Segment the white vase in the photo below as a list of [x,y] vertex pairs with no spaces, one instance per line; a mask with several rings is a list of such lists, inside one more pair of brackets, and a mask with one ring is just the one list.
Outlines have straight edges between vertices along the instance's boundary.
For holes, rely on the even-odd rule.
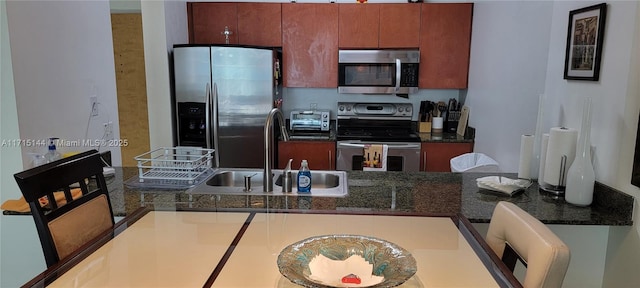
[[593,194],[595,179],[595,175],[593,165],[591,161],[590,131],[591,119],[591,98],[586,98],[584,102],[581,129],[577,145],[576,155],[575,159],[569,169],[567,175],[565,195],[565,199],[568,203],[579,206],[587,206],[591,204],[593,199]]

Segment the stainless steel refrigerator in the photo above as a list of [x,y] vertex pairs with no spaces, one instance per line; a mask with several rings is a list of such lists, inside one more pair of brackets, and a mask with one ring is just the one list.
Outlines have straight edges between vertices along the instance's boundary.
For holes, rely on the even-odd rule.
[[174,113],[174,129],[177,146],[196,146],[215,149],[216,167],[232,167],[261,168],[264,162],[264,125],[267,116],[281,92],[280,74],[281,52],[271,48],[226,46],[209,46],[175,45],[173,49]]

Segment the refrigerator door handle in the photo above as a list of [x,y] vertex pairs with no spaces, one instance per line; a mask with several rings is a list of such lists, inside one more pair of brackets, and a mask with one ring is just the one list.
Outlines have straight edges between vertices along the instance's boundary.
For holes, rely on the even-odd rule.
[[218,129],[219,131],[218,110],[218,97],[217,84],[213,81],[213,85],[212,96],[211,102],[212,104],[212,110],[213,112],[211,121],[213,130],[213,142],[215,158],[215,164],[218,169],[220,166],[220,155],[218,147],[219,140],[219,136]]
[[208,83],[206,84],[205,99],[205,135],[206,147],[207,149],[211,149],[212,145],[211,144],[211,129],[210,125],[211,113],[211,91],[210,84]]

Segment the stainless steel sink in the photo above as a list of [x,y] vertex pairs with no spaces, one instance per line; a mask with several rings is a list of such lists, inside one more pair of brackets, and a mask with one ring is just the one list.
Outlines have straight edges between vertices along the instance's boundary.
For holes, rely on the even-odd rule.
[[[312,170],[312,184],[311,193],[298,193],[296,188],[297,170],[292,170],[293,183],[292,192],[282,192],[282,174],[283,170],[276,169],[272,170],[274,182],[274,187],[273,192],[263,192],[263,169],[231,168],[218,168],[209,179],[194,187],[188,190],[187,193],[196,194],[235,195],[258,195],[281,196],[300,196],[323,197],[346,197],[348,193],[347,176],[345,171],[338,171]],[[245,188],[245,176],[249,176],[251,189],[248,192]]]
[[244,188],[245,182],[245,177],[250,177],[251,188],[257,186],[262,187],[263,176],[262,171],[254,170],[249,170],[247,171],[225,171],[217,172],[210,178],[206,181],[206,185],[212,186],[225,187],[239,187]]
[[[332,171],[311,171],[312,187],[311,191],[318,189],[330,189],[338,187],[340,184],[340,176],[335,173],[327,173]],[[292,171],[292,175],[293,181],[292,186],[294,191],[296,191],[297,183],[297,171]],[[279,174],[274,184],[279,187],[282,187],[282,182],[283,174]]]

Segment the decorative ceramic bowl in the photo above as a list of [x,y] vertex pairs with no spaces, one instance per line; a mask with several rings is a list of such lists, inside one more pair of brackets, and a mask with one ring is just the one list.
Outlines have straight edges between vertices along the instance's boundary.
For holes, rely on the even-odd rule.
[[412,255],[406,250],[393,243],[377,238],[358,235],[324,235],[309,238],[292,244],[284,248],[279,255],[277,261],[280,273],[292,282],[305,287],[331,287],[318,282],[310,277],[311,273],[309,265],[312,259],[319,255],[326,257],[332,260],[345,260],[354,254],[362,257],[373,266],[372,275],[385,277],[382,282],[368,287],[394,287],[403,283],[413,276],[417,269],[416,262]]

